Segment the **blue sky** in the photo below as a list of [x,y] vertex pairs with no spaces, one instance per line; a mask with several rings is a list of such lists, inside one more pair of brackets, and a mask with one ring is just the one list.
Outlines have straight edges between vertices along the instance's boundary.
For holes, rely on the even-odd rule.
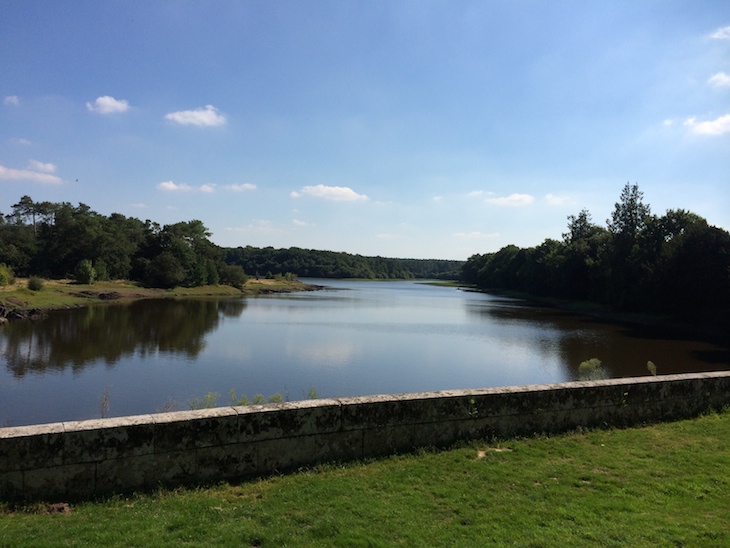
[[119,213],[164,224],[199,219],[213,232],[212,240],[222,246],[297,247],[393,257],[463,259],[511,244],[527,247],[562,236],[569,216],[587,207],[596,223],[604,224],[627,181],[638,184],[655,214],[682,207],[730,230],[730,1],[538,1],[239,1],[0,1],[0,209],[5,215],[25,193],[37,201],[84,203],[101,214]]

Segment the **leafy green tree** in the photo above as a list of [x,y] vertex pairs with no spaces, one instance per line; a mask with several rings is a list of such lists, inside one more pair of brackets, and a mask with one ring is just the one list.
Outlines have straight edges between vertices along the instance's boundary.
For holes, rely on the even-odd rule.
[[81,284],[93,284],[96,279],[96,271],[93,266],[92,261],[88,259],[82,259],[77,265],[74,271],[74,276],[77,282]]

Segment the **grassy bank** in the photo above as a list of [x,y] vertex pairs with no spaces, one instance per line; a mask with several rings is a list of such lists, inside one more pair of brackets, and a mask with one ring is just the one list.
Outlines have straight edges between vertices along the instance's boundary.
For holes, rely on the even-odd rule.
[[730,411],[690,420],[632,429],[599,430],[549,437],[473,443],[441,452],[431,451],[341,466],[331,465],[289,475],[231,485],[157,492],[72,505],[68,514],[49,514],[45,503],[21,508],[0,505],[0,544],[9,546],[58,545],[121,545],[340,546],[478,546],[514,544],[524,546],[666,546],[670,545],[727,546],[730,539]]
[[22,310],[40,309],[45,310],[68,308],[87,305],[145,298],[210,297],[229,297],[252,296],[268,293],[287,292],[310,290],[312,286],[299,281],[274,280],[266,279],[258,280],[250,279],[241,290],[228,286],[220,285],[195,287],[191,288],[179,287],[171,289],[146,288],[127,281],[118,281],[98,282],[90,285],[78,284],[70,280],[44,280],[42,290],[34,291],[27,288],[27,279],[17,279],[14,285],[0,287],[0,304]]

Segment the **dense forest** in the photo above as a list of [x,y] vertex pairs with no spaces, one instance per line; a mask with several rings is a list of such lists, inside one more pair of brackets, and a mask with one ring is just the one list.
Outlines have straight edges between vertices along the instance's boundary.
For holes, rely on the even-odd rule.
[[67,203],[35,202],[28,196],[23,196],[7,215],[0,214],[0,286],[13,277],[41,276],[48,278],[73,278],[87,283],[95,280],[128,279],[154,287],[195,286],[220,283],[240,287],[245,283],[247,275],[270,276],[290,274],[305,277],[410,278],[458,278],[464,261],[415,260],[390,259],[324,251],[243,247],[232,249],[217,246],[209,240],[211,234],[201,221],[196,220],[161,226],[149,220],[143,221],[116,213],[106,216],[95,212],[82,202],[77,206]]
[[248,246],[226,250],[225,259],[227,263],[239,265],[250,275],[264,276],[272,272],[290,272],[302,277],[331,278],[398,279],[420,278],[457,280],[461,275],[462,261],[407,259],[400,259],[354,255],[342,252],[307,250],[294,247],[288,249],[258,248]]
[[730,235],[727,231],[710,225],[702,217],[682,209],[669,210],[662,216],[653,215],[637,185],[626,184],[605,228],[593,223],[589,211],[583,210],[577,215],[568,217],[567,231],[561,241],[547,239],[537,247],[520,248],[510,244],[496,252],[471,256],[463,267],[463,280],[479,287],[527,292],[533,295],[601,303],[626,311],[665,313],[690,319],[712,319],[725,325],[730,311]]

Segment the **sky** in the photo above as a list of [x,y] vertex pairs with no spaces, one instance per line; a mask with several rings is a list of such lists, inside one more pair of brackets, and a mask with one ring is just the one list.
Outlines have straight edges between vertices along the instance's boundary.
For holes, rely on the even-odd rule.
[[604,1],[452,0],[172,1],[0,0],[0,213],[7,214],[24,194],[36,201],[83,203],[103,215],[114,213],[165,224],[198,219],[212,232],[211,240],[220,246],[296,247],[389,257],[463,260],[513,244],[526,248],[563,235],[569,217],[587,208],[596,224],[604,226],[626,183],[638,184],[654,215],[682,207],[707,219],[710,224],[730,230],[730,3],[725,0],[618,0]]

